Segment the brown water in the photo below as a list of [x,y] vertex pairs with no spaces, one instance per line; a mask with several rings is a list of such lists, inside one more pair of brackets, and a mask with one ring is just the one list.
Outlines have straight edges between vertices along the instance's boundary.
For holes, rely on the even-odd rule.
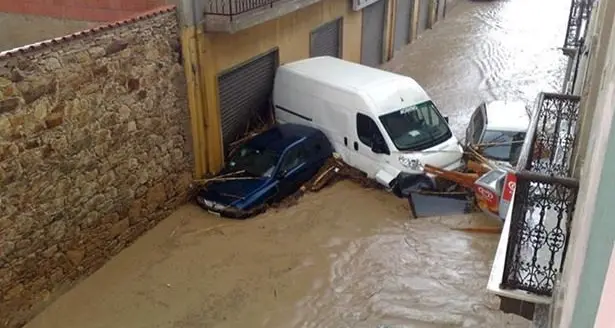
[[[406,203],[383,191],[367,190],[349,182],[343,182],[315,194],[309,194],[293,207],[269,212],[253,220],[237,221],[218,219],[191,205],[183,207],[92,276],[60,298],[26,327],[33,328],[142,328],[265,327],[269,328],[364,327],[529,327],[529,321],[499,312],[497,297],[486,293],[486,285],[499,236],[494,234],[472,234],[451,229],[455,227],[498,225],[495,221],[477,215],[410,220]],[[414,76],[425,86],[454,124],[455,133],[460,134],[469,117],[469,110],[483,100],[509,96],[532,101],[539,91],[553,91],[560,88],[565,61],[556,48],[562,44],[569,0],[527,0],[468,2],[461,1],[449,16],[384,67]],[[545,19],[558,17],[555,23]]]
[[558,48],[563,45],[570,0],[514,0],[466,1],[460,0],[450,15],[433,29],[424,34],[422,38],[395,56],[384,68],[411,76],[427,89],[444,115],[448,115],[455,133],[461,137],[473,109],[482,101],[498,99],[520,99],[532,104],[540,91],[561,92],[567,60]]
[[124,327],[129,328],[178,327],[250,327],[285,328],[298,327],[502,327],[527,327],[527,321],[497,312],[497,298],[486,294],[485,287],[498,236],[493,234],[468,234],[450,228],[493,225],[497,222],[478,216],[468,216],[410,220],[407,204],[383,191],[364,189],[350,182],[342,182],[317,194],[309,194],[294,207],[270,212],[258,218],[244,222],[218,219],[208,215],[195,206],[185,206],[88,279],[62,297],[26,327],[65,328]]

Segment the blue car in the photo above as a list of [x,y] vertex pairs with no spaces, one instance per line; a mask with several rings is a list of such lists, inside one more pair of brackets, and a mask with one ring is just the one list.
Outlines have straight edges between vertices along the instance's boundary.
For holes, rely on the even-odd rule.
[[305,126],[293,124],[280,124],[256,136],[247,142],[231,155],[224,170],[220,173],[218,177],[210,180],[197,194],[197,202],[201,207],[214,214],[237,219],[244,219],[262,212],[268,204],[277,202],[297,191],[302,185],[310,180],[320,169],[332,154],[332,147],[325,135],[319,130]]

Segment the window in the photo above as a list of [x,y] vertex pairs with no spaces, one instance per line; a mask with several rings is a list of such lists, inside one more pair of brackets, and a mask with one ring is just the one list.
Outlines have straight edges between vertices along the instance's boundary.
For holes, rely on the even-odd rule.
[[284,157],[280,170],[280,172],[284,174],[296,168],[304,162],[306,158],[305,152],[302,146],[296,146],[288,151]]
[[231,158],[223,174],[228,173],[241,171],[256,177],[270,177],[273,173],[279,157],[278,154],[271,151],[244,146],[235,153]]
[[485,157],[495,160],[510,162],[514,164],[518,160],[525,136],[525,132],[518,132],[496,131],[486,130],[482,143],[482,152]]
[[380,116],[380,120],[396,147],[402,151],[418,151],[430,148],[439,144],[447,140],[453,136],[447,124],[431,101],[427,101],[422,103],[397,110],[384,115]]
[[360,141],[371,149],[373,147],[374,143],[382,145],[386,145],[383,137],[379,129],[374,121],[369,117],[363,114],[358,113],[356,119],[357,129],[357,133]]

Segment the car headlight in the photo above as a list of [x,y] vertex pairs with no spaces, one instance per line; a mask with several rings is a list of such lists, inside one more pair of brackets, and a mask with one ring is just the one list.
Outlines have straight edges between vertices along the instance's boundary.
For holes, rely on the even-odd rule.
[[208,200],[201,196],[197,196],[197,202],[200,204],[212,209],[217,210],[221,210],[226,209],[224,208],[227,207],[222,204],[212,201]]
[[404,156],[399,156],[398,161],[399,159],[400,164],[412,170],[416,170],[417,171],[422,169],[422,165],[418,159],[411,159]]

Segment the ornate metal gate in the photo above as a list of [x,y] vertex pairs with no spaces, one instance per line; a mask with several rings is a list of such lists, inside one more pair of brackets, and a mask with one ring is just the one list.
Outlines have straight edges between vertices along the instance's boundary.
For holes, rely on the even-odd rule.
[[560,94],[540,93],[528,135],[529,141],[524,144],[518,165],[517,184],[511,220],[511,224],[502,283],[502,287],[528,291],[540,295],[551,296],[557,276],[562,272],[579,184],[578,180],[570,178],[571,155],[575,142],[579,112],[580,97]]

